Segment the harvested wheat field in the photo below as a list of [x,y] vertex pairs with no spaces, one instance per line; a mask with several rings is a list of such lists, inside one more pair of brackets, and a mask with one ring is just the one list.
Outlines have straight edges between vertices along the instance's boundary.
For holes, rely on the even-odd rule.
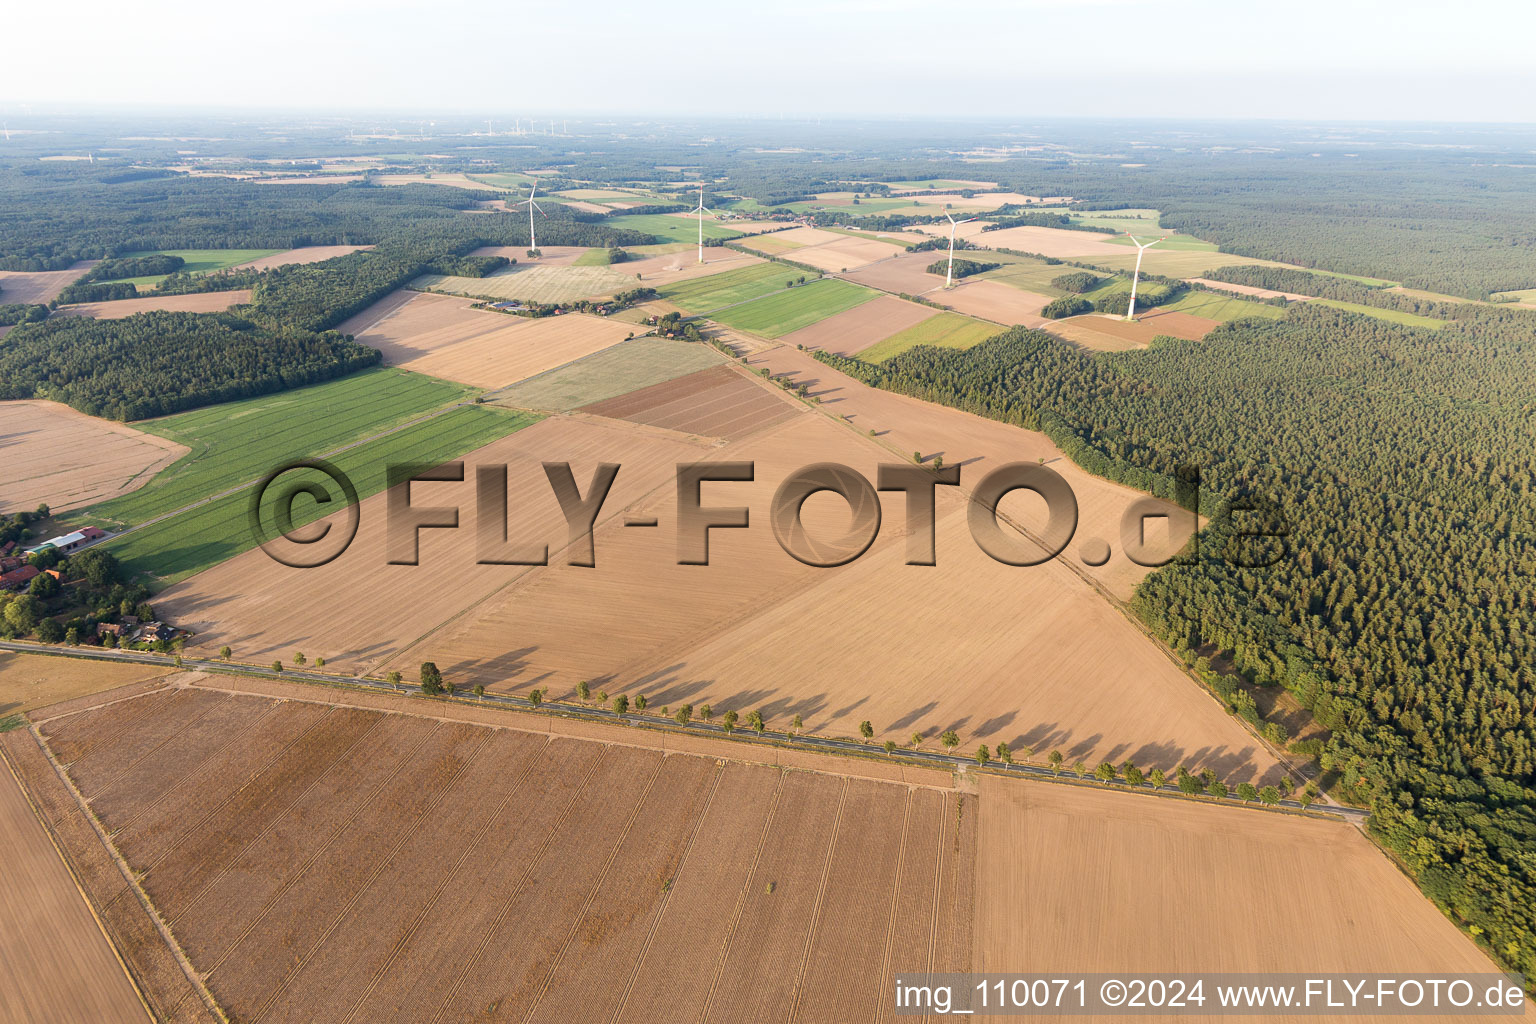
[[264,270],[284,266],[319,262],[347,255],[353,252],[371,249],[372,245],[331,245],[329,246],[309,246],[297,248],[241,264],[232,269],[247,270]]
[[699,263],[697,249],[692,247],[682,251],[651,256],[610,265],[609,269],[632,278],[636,287],[656,287],[741,268],[760,262],[756,257],[717,246],[706,246],[704,250],[704,263]]
[[412,293],[410,298],[397,304],[392,295],[373,307],[390,304],[367,328],[354,333],[355,341],[382,351],[387,364],[477,387],[500,388],[618,343],[634,331],[634,327],[579,313],[533,319],[473,308],[473,300],[427,293]]
[[[712,446],[681,440],[680,435],[592,418],[556,417],[528,427],[466,455],[464,483],[416,483],[410,491],[414,505],[458,505],[461,528],[422,530],[418,565],[391,565],[386,550],[385,492],[362,501],[358,534],[344,554],[319,569],[289,569],[254,548],[162,592],[154,601],[158,614],[198,634],[188,645],[189,652],[213,653],[230,644],[236,659],[263,664],[301,649],[347,672],[372,666],[528,570],[524,566],[476,564],[476,466],[506,464],[514,496],[508,518],[509,540],[513,546],[548,545],[553,559],[561,559],[568,540],[565,522],[541,465],[545,461],[569,461],[584,494],[597,463],[614,462],[623,467],[601,511],[604,521],[659,487],[672,487],[675,463],[710,457]],[[498,637],[499,650],[507,650],[507,637]]]
[[47,304],[57,297],[64,288],[82,276],[100,261],[80,261],[67,269],[58,271],[28,272],[0,271],[0,304]]
[[929,294],[927,298],[962,313],[1004,325],[1016,325],[1037,326],[1046,321],[1038,314],[1049,301],[1049,297],[1022,290],[998,281],[979,280],[963,282],[953,288]]
[[[1337,822],[1210,806],[1186,801],[982,777],[977,891],[988,895],[977,903],[975,971],[1011,972],[1046,969],[1075,972],[1340,972],[1382,974],[1494,973],[1497,969],[1356,828]],[[1348,1015],[1296,1017],[1308,1020],[1357,1020]],[[1078,1017],[1071,1020],[1119,1021],[1122,1017]],[[1456,1017],[1494,1022],[1507,1017]]]
[[469,255],[480,256],[505,256],[515,264],[530,266],[570,266],[582,255],[589,250],[585,246],[541,246],[540,251],[541,255],[536,259],[530,259],[527,255],[527,248],[515,246],[485,246],[473,249]]
[[541,261],[536,263],[521,263],[483,278],[429,275],[416,279],[410,286],[418,289],[495,299],[554,304],[581,299],[609,296],[635,287],[634,277],[603,266],[550,265]]
[[190,450],[179,443],[112,421],[88,416],[60,403],[38,400],[0,401],[0,457],[6,469],[0,477],[0,512],[35,509],[40,503],[57,512],[86,506],[134,491]]
[[106,661],[93,661],[5,651],[0,653],[0,716],[29,712],[83,696],[164,677],[168,670],[151,665]]
[[935,315],[933,308],[884,295],[784,336],[779,340],[784,344],[813,350],[820,349],[846,356],[850,356]]
[[782,421],[803,411],[803,407],[749,379],[731,365],[721,365],[580,408],[580,412],[654,426],[689,434],[734,440]]
[[1059,321],[1044,321],[1043,326],[1053,333],[1093,349],[1115,351],[1144,347],[1159,335],[1199,341],[1221,322],[1174,311],[1153,311],[1138,315],[1136,322],[1105,315],[1087,315]]
[[841,273],[859,268],[875,262],[887,260],[902,254],[901,249],[888,243],[871,238],[859,238],[839,235],[837,240],[796,250],[791,257],[795,262],[808,264],[833,273]]
[[774,254],[837,241],[845,237],[835,232],[809,227],[795,227],[790,229],[762,235],[740,243],[744,247]]
[[160,311],[203,313],[224,311],[233,306],[250,302],[252,293],[249,289],[169,295],[150,294],[136,298],[60,306],[55,315],[92,317],[99,319],[118,319],[141,313]]
[[927,272],[926,268],[938,257],[932,252],[900,253],[891,258],[838,275],[846,280],[889,292],[920,295],[942,286],[943,280]]
[[496,403],[517,408],[565,412],[720,364],[724,356],[709,346],[652,337],[644,337],[622,342],[567,365],[549,371],[496,393],[493,398]]
[[[325,692],[298,701],[193,688],[178,707],[134,707],[143,697],[74,716],[73,741],[100,747],[104,775],[70,775],[176,942],[229,1019],[302,1022],[465,1020],[743,1020],[775,1007],[796,1021],[876,1018],[894,972],[970,969],[976,904],[976,797],[840,775],[832,758],[808,772],[545,734],[538,720],[501,715],[501,728],[319,703]],[[221,738],[189,729],[157,741],[137,724],[164,716],[201,720],[220,715],[250,726]],[[156,781],[113,802],[113,767]],[[76,831],[71,856],[101,855],[96,834]],[[39,774],[30,783],[74,804],[59,781]]]
[[36,814],[31,807],[6,759],[0,770],[0,862],[5,865],[6,883],[0,890],[0,1019],[68,1024],[145,1024],[152,1020]]

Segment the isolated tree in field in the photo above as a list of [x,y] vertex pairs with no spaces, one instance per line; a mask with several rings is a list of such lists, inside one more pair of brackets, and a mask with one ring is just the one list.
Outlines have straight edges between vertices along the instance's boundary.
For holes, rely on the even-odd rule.
[[528,701],[534,707],[538,707],[542,704],[544,696],[543,689],[535,688],[528,693]]
[[222,660],[228,661],[232,656],[232,649],[227,645],[220,648],[219,655]]
[[1006,764],[1013,764],[1012,752],[1008,744],[1000,741],[996,747],[997,758]]
[[749,727],[761,736],[765,729],[765,723],[761,710],[754,710],[748,713],[747,720]]
[[598,691],[597,700],[599,704],[607,704],[609,700],[609,696],[606,690],[604,689]]
[[583,680],[578,682],[576,689],[578,698],[584,702],[588,701],[590,697],[590,687],[587,681]]
[[1052,750],[1048,755],[1047,760],[1051,767],[1053,774],[1059,774],[1064,758],[1059,750]]
[[889,739],[884,742],[884,749],[887,754],[893,754],[897,748],[897,745],[895,741]]
[[975,756],[978,766],[985,767],[991,759],[991,752],[986,744],[980,744],[977,749]]
[[314,660],[314,666],[318,668],[323,668],[326,662],[324,657],[317,656]]
[[675,721],[680,725],[689,725],[693,714],[693,706],[690,704],[685,704],[677,710],[674,716]]
[[402,674],[398,671],[389,671],[386,676],[386,681],[393,686],[398,686],[402,681]]
[[1118,775],[1118,771],[1114,765],[1108,762],[1101,762],[1094,770],[1095,777],[1100,781],[1107,784],[1115,779]]
[[940,738],[943,745],[951,752],[958,746],[959,740],[958,734],[954,729],[944,731]]
[[801,715],[797,713],[793,718],[791,724],[790,735],[792,736],[802,731],[804,727],[803,719]]
[[1278,789],[1272,785],[1267,785],[1260,789],[1258,793],[1259,798],[1262,803],[1269,806],[1275,806],[1279,804],[1281,799],[1281,795]]
[[1181,791],[1188,795],[1195,795],[1201,792],[1204,788],[1201,779],[1197,776],[1186,772],[1179,777],[1178,786]]
[[923,736],[921,732],[914,731],[910,738],[910,744],[914,750],[919,749],[923,741]]
[[483,684],[477,684],[472,689],[473,694],[478,698],[485,696],[485,688]]
[[1211,782],[1206,789],[1207,794],[1214,798],[1220,799],[1225,798],[1228,794],[1228,788],[1221,780]]
[[419,678],[422,691],[427,694],[434,695],[442,691],[442,675],[435,663],[430,661],[421,663]]
[[706,703],[701,706],[699,710],[700,718],[706,723],[711,723],[714,716],[714,711],[711,705]]
[[1235,791],[1238,798],[1245,803],[1255,800],[1258,796],[1258,792],[1256,788],[1252,783],[1246,782],[1242,782],[1237,785]]
[[1162,789],[1166,782],[1166,776],[1164,772],[1161,768],[1153,768],[1148,776],[1154,789]]
[[1283,776],[1277,785],[1282,797],[1289,797],[1295,792],[1295,785],[1289,776]]
[[1123,764],[1122,769],[1126,782],[1133,787],[1139,787],[1143,785],[1145,777],[1142,771],[1132,762],[1127,761]]
[[616,715],[623,716],[628,712],[629,706],[629,700],[627,695],[620,695],[613,697],[611,706]]
[[271,666],[272,670],[276,673],[281,674],[283,671],[283,666],[281,661],[274,661]]
[[867,741],[872,738],[874,730],[870,721],[866,720],[860,723],[859,728],[860,735]]
[[738,713],[734,710],[727,710],[723,717],[723,722],[724,728],[727,734],[732,733],[739,719]]
[[442,685],[442,689],[445,694],[451,697],[456,693],[456,685],[451,682],[444,682]]
[[1077,760],[1073,766],[1073,771],[1079,778],[1086,779],[1092,772],[1082,760]]
[[648,701],[644,694],[640,694],[635,698],[634,705],[637,712],[643,713],[648,706]]
[[293,657],[294,664],[302,666],[306,663],[306,658],[303,652],[296,652]]

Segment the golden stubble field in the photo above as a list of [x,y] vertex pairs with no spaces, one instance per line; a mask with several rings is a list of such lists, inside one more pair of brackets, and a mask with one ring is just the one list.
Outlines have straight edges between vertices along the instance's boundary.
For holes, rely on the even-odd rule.
[[[978,881],[977,972],[1343,972],[1408,974],[1493,973],[1497,969],[1353,825],[1132,794],[981,778]],[[1286,1016],[1284,1020],[1357,1020],[1355,1016]],[[1120,1017],[1075,1016],[1069,1020],[1118,1021]],[[1457,1016],[1459,1020],[1495,1021],[1509,1017]],[[1168,1014],[1157,1020],[1207,1019]]]
[[54,513],[81,507],[134,491],[190,450],[177,442],[133,429],[124,424],[86,415],[60,403],[38,400],[0,401],[0,455],[4,461],[4,471],[0,473],[0,511],[29,510],[46,503]]
[[60,307],[55,315],[92,317],[98,319],[118,319],[142,313],[160,311],[200,313],[221,312],[233,306],[250,302],[252,293],[249,289],[168,295],[158,295],[153,292],[137,298],[75,304]]

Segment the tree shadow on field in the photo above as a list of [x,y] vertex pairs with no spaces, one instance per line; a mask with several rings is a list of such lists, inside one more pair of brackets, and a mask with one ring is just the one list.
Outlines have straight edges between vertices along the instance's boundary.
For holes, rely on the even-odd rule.
[[977,727],[976,732],[981,735],[989,735],[1009,726],[1017,716],[1017,711],[1011,711],[1004,714],[997,716],[982,723]]
[[929,714],[938,707],[938,702],[934,701],[910,711],[889,725],[889,730],[902,730],[915,723]]
[[[518,678],[529,669],[529,657],[539,649],[535,645],[480,659],[465,659],[440,665],[446,680],[458,683],[464,681],[480,683],[490,687],[500,684],[512,684],[525,685],[535,680]],[[550,673],[546,672],[539,675],[539,679],[546,678]]]

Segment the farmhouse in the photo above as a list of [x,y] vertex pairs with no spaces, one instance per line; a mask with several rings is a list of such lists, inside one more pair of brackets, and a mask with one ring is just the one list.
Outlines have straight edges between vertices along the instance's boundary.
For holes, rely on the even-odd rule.
[[18,590],[25,586],[35,577],[39,575],[39,571],[36,567],[28,565],[13,570],[0,575],[0,589],[9,590]]
[[106,536],[105,532],[98,528],[92,526],[76,532],[51,538],[38,545],[25,549],[28,555],[51,548],[64,552],[69,552],[77,549],[84,545]]

